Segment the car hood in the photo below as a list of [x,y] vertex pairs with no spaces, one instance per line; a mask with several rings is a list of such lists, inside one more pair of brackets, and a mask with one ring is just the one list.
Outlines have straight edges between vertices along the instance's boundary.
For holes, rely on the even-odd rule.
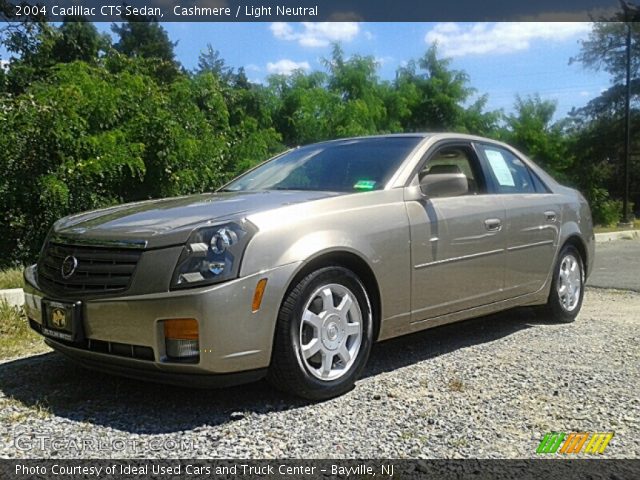
[[133,203],[83,213],[63,218],[54,225],[54,234],[68,241],[75,241],[83,243],[100,243],[120,245],[146,245],[148,249],[184,243],[194,228],[204,224],[242,218],[255,213],[292,204],[311,201],[337,195],[333,192],[303,191],[259,191],[257,192],[231,192],[211,193]]

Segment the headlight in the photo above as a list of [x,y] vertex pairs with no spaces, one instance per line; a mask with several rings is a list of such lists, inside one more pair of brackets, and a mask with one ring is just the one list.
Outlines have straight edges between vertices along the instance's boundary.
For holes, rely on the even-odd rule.
[[256,229],[249,221],[242,221],[201,228],[193,232],[186,244],[180,257],[172,278],[172,288],[186,288],[216,283],[232,279],[238,276],[240,265],[245,248]]

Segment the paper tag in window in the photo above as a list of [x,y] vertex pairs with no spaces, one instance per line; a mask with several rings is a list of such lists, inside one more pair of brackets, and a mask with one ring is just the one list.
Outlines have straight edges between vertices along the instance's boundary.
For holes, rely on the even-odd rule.
[[500,186],[506,186],[515,187],[515,182],[506,161],[503,156],[499,151],[485,149],[485,153],[491,167]]

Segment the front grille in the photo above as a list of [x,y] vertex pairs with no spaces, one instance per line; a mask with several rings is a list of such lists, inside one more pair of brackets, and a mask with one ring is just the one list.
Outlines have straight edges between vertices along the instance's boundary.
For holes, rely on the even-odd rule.
[[154,361],[154,350],[150,347],[127,344],[95,340],[88,339],[86,345],[86,349],[96,352],[109,354],[119,356],[133,358],[141,360],[147,360]]
[[[73,343],[55,338],[54,341],[71,347],[100,353],[132,358],[139,360],[155,361],[154,351],[151,347],[111,342],[88,339],[78,343]],[[29,317],[29,323],[31,328],[42,335],[42,326],[37,322]]]
[[[43,290],[54,294],[87,296],[111,294],[125,291],[128,287],[140,256],[142,252],[134,250],[66,245],[50,242],[45,248],[38,264],[38,281]],[[64,260],[69,257],[75,257],[77,262],[75,270],[68,278],[64,278],[62,270]]]

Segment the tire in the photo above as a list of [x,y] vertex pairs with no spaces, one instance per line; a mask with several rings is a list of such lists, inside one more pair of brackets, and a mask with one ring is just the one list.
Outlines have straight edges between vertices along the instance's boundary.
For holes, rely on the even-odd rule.
[[[584,287],[585,281],[584,266],[584,262],[578,250],[573,245],[565,245],[560,252],[558,259],[554,267],[553,278],[547,304],[543,308],[544,312],[549,316],[551,320],[566,323],[573,322],[577,316],[581,308],[584,296]],[[576,292],[576,285],[580,291]]]
[[352,388],[367,362],[373,341],[373,322],[371,305],[364,285],[353,272],[343,267],[333,266],[319,269],[306,276],[289,290],[280,309],[275,334],[273,352],[267,379],[277,389],[311,400],[323,400],[344,394]]

